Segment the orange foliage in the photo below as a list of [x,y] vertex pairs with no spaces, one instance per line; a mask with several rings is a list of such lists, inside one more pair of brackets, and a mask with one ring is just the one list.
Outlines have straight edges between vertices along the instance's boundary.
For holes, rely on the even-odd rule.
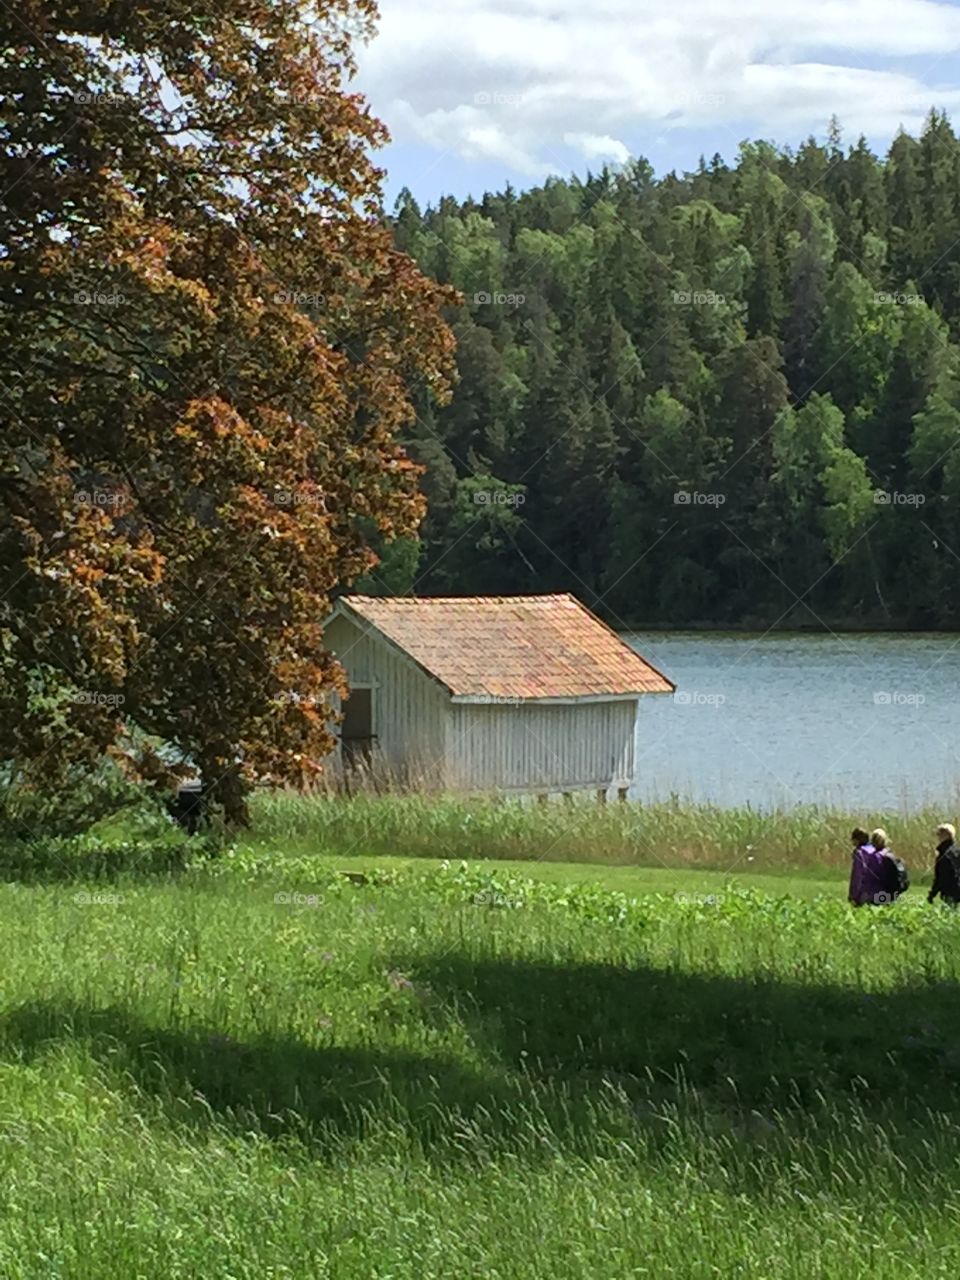
[[[54,777],[64,764],[120,751],[130,723],[180,747],[217,789],[230,819],[243,820],[245,789],[255,777],[302,781],[331,746],[325,708],[342,675],[323,647],[319,625],[335,589],[370,566],[362,518],[389,534],[409,533],[422,515],[416,470],[397,445],[397,432],[413,418],[412,389],[446,396],[453,340],[439,313],[451,297],[396,251],[378,213],[380,175],[367,154],[386,137],[359,97],[343,90],[352,68],[347,18],[365,28],[377,14],[371,0],[325,0],[313,7],[262,0],[161,0],[143,5],[99,0],[22,0],[0,16],[0,64],[12,112],[5,113],[0,231],[0,489],[0,758],[40,763]],[[31,694],[33,673],[42,668],[73,690],[98,691],[114,701],[68,701],[56,710]],[[153,781],[163,773],[155,758],[142,764]]]

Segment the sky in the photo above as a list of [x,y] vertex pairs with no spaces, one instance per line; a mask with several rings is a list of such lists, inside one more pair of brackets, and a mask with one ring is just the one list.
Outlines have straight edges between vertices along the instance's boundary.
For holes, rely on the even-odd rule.
[[695,168],[701,155],[734,159],[740,140],[761,138],[794,146],[811,134],[823,139],[832,114],[839,117],[847,142],[862,134],[882,153],[900,126],[917,132],[931,106],[942,108],[960,123],[960,0],[381,0],[380,34],[359,52],[358,87],[394,138],[378,159],[388,169],[387,204],[407,185],[421,204],[434,203],[444,194],[477,196],[510,183],[519,189],[536,185],[552,174],[581,173],[643,155],[659,174]]

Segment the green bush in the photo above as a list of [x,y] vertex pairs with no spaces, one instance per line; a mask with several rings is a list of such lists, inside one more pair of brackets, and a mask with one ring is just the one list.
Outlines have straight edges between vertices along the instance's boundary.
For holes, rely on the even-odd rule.
[[11,763],[0,764],[0,840],[29,840],[38,838],[74,836],[88,830],[97,823],[124,810],[156,811],[158,804],[147,789],[130,781],[112,761],[106,760],[93,770],[78,767],[70,770],[53,789],[47,782],[42,787]]

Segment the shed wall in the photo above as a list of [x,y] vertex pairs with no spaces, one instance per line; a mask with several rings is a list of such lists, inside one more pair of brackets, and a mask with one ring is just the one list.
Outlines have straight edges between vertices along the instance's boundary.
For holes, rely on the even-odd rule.
[[634,777],[637,700],[564,704],[450,704],[446,735],[447,782],[452,788],[470,790],[556,791],[629,785]]
[[443,785],[447,719],[450,711],[449,697],[442,687],[382,641],[367,633],[348,618],[339,615],[328,624],[323,642],[339,659],[346,671],[350,684],[374,686],[374,725],[378,754],[391,773],[406,781]]

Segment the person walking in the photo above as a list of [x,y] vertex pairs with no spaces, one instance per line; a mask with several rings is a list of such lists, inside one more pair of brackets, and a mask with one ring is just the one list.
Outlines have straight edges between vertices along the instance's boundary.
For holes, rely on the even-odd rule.
[[955,906],[960,902],[960,849],[957,845],[955,827],[949,823],[942,823],[936,830],[937,844],[933,883],[927,898],[928,903],[933,903],[938,896],[945,902]]
[[895,854],[888,841],[887,833],[881,828],[876,828],[869,837],[871,844],[880,860],[878,867],[878,875],[881,882],[881,888],[874,900],[876,904],[889,904],[894,902],[911,886],[906,866]]
[[852,830],[851,839],[853,845],[848,899],[853,906],[871,905],[877,902],[877,895],[884,891],[882,855],[878,854],[867,832],[859,827]]

